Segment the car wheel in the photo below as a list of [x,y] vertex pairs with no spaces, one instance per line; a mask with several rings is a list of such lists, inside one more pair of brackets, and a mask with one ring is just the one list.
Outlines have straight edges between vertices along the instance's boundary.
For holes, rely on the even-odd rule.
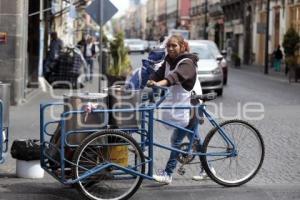
[[223,89],[218,89],[214,91],[216,92],[218,96],[222,96],[223,92]]

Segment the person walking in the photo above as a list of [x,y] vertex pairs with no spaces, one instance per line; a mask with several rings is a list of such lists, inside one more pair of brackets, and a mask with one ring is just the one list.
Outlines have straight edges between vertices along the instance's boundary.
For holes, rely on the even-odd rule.
[[[202,94],[201,86],[198,78],[197,77],[197,66],[198,56],[194,54],[189,53],[189,47],[187,42],[179,35],[172,35],[167,42],[166,47],[168,55],[166,57],[161,67],[157,71],[150,75],[148,85],[167,86],[170,92],[162,104],[166,106],[182,106],[195,104],[198,102],[191,102],[191,93]],[[174,109],[163,110],[162,116],[163,120],[181,127],[186,127],[187,129],[194,130],[198,127],[198,121],[195,115],[191,118],[190,114],[190,110]],[[172,174],[176,168],[177,162],[178,152],[172,151],[168,161],[164,170],[160,173],[153,176],[156,181],[168,184],[172,182]],[[190,140],[192,135],[180,129],[174,129],[171,139],[171,146],[174,148],[179,149],[183,140],[187,135]]]
[[96,52],[96,47],[94,43],[93,42],[93,38],[90,36],[88,36],[85,45],[84,43],[83,54],[85,59],[88,66],[88,69],[84,69],[84,74],[85,72],[86,76],[85,80],[88,81],[92,81],[93,77],[93,59],[95,58]]
[[52,32],[50,36],[51,38],[49,50],[49,55],[51,60],[57,60],[59,56],[59,54],[61,51],[63,47],[63,43],[62,40],[58,38],[57,32]]
[[82,34],[82,39],[77,43],[77,47],[82,51],[83,54],[84,52],[84,48],[87,42],[88,35],[85,33]]
[[283,54],[280,48],[280,45],[278,45],[276,52],[275,50],[274,61],[274,67],[275,71],[280,72],[281,70],[281,63],[283,58]]
[[57,32],[51,32],[50,37],[51,40],[50,41],[49,49],[44,65],[43,69],[43,73],[44,77],[48,80],[51,73],[52,72],[56,70],[56,66],[58,63],[59,56],[63,48],[63,42],[58,36]]

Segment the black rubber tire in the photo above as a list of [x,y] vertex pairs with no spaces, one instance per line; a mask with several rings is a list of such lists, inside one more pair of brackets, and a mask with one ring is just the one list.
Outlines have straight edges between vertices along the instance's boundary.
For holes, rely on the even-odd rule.
[[[248,182],[257,174],[263,163],[265,152],[264,142],[262,137],[260,133],[254,126],[247,122],[242,120],[229,120],[221,123],[220,124],[221,127],[223,127],[230,124],[235,124],[237,123],[247,127],[253,131],[256,135],[261,147],[261,155],[258,166],[257,167],[249,177],[241,181],[233,183],[227,182],[224,180],[222,180],[215,175],[211,170],[209,165],[207,161],[207,156],[201,156],[200,159],[203,167],[206,172],[211,179],[217,183],[223,186],[228,187],[234,187],[242,185]],[[215,133],[217,133],[218,128],[213,128],[207,135],[204,141],[202,148],[202,152],[205,153],[207,152],[207,148],[209,144],[210,140],[211,140]]]
[[223,89],[217,89],[216,92],[218,96],[222,96],[223,94]]
[[[96,132],[94,133],[90,136],[86,138],[80,146],[79,146],[74,154],[73,161],[76,165],[74,165],[73,170],[74,179],[78,178],[77,171],[78,167],[77,167],[79,156],[80,156],[82,151],[86,148],[87,145],[98,137],[102,137],[106,135],[114,136],[112,135],[118,136],[127,140],[136,148],[138,154],[139,154],[141,161],[141,163],[145,163],[145,158],[139,145],[131,136],[123,132],[115,130],[104,130],[102,131]],[[103,200],[113,199],[116,200],[123,200],[128,199],[137,191],[141,184],[143,180],[143,177],[139,176],[137,176],[138,180],[132,188],[130,192],[125,196],[120,195],[120,196],[112,198],[103,198]],[[83,189],[81,184],[79,182],[75,184],[76,188],[86,199],[95,200],[102,200],[102,198],[100,197],[93,198],[92,195],[88,195],[84,189]],[[141,173],[145,175],[145,164],[141,164]]]

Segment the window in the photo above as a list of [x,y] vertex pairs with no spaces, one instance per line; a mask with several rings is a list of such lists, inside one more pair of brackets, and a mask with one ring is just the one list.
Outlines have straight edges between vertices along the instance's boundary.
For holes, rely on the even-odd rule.
[[291,8],[290,16],[291,18],[290,17],[291,21],[290,21],[291,23],[291,27],[293,27],[299,34],[300,32],[300,6],[296,6]]

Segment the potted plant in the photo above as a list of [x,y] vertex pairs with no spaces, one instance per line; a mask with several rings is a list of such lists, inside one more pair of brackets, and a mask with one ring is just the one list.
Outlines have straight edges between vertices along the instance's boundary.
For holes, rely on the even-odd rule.
[[291,28],[284,34],[283,44],[285,55],[286,71],[286,75],[289,71],[289,80],[290,82],[293,74],[295,76],[295,80],[296,82],[299,77],[300,79],[300,68],[297,61],[296,51],[299,49],[300,36],[299,35],[293,28]]
[[108,86],[110,86],[114,84],[114,82],[119,81],[125,81],[127,75],[131,74],[132,69],[127,49],[125,48],[124,41],[124,33],[122,32],[118,32],[113,40],[109,42],[110,47],[111,59],[111,64],[108,70],[107,76],[108,80]]
[[241,64],[241,60],[238,54],[237,53],[233,53],[232,55],[232,59],[233,63],[236,68],[240,68]]

